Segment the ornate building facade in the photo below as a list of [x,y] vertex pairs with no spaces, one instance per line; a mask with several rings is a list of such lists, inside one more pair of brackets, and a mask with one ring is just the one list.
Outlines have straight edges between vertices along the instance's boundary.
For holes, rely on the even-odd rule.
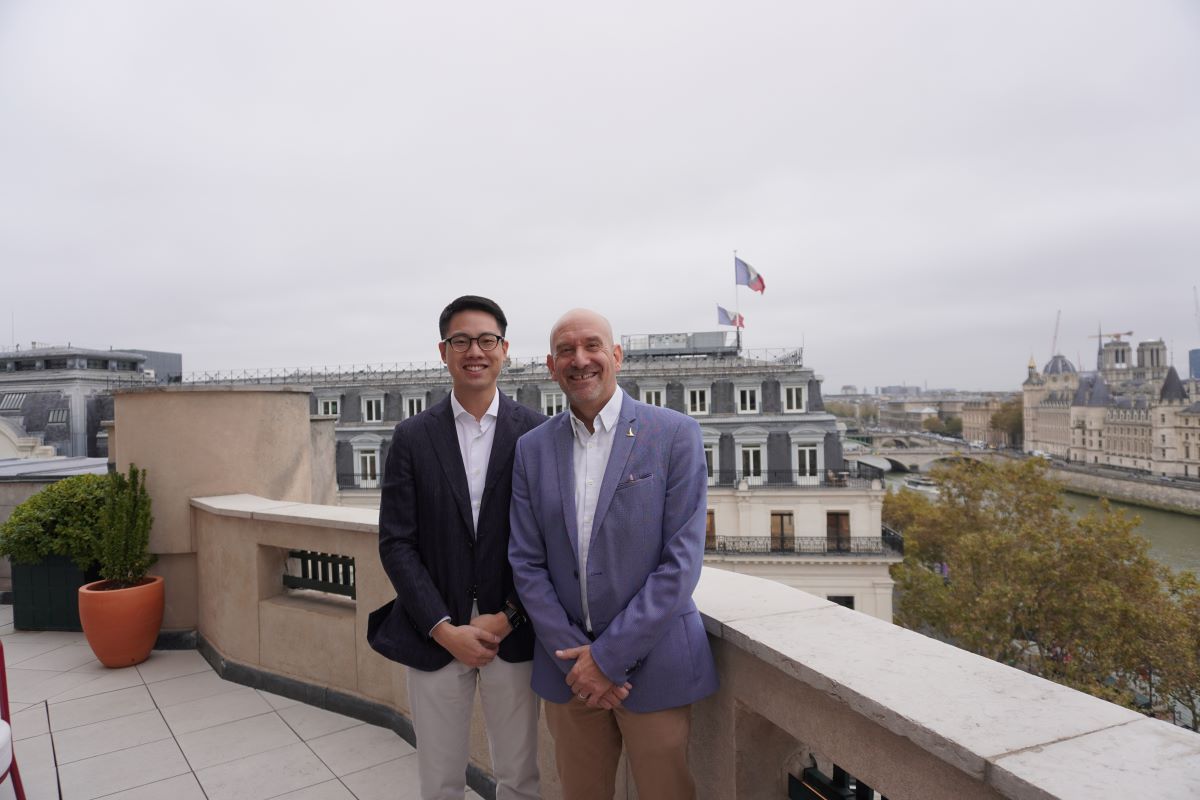
[[1139,342],[1135,356],[1130,343],[1117,338],[1099,348],[1096,372],[1080,373],[1063,355],[1055,355],[1040,373],[1032,360],[1023,387],[1025,436],[1024,451],[1043,453],[1075,463],[1122,468],[1168,477],[1200,480],[1200,399],[1196,380],[1183,381],[1174,367],[1168,365],[1166,344],[1161,340]]
[[[740,351],[732,333],[703,332],[622,336],[624,359],[618,382],[626,393],[644,402],[668,407],[694,417],[701,427],[709,477],[705,564],[733,571],[768,577],[890,621],[892,616],[892,582],[887,568],[901,559],[898,541],[882,536],[883,483],[871,467],[846,464],[843,454],[844,427],[824,408],[820,377],[804,363],[799,349],[757,353]],[[441,363],[376,370],[276,376],[264,380],[312,386],[311,409],[314,416],[334,417],[340,502],[345,505],[377,506],[392,430],[399,421],[424,411],[450,392],[450,379]],[[541,359],[510,359],[498,379],[503,393],[550,416],[563,410],[566,400]]]

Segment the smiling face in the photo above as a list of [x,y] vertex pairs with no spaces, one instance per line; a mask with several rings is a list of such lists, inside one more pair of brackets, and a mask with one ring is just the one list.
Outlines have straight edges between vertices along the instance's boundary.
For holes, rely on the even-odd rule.
[[[508,340],[503,340],[492,351],[482,351],[476,341],[471,342],[469,349],[461,353],[457,352],[444,341],[439,343],[439,349],[443,362],[447,364],[453,383],[455,394],[460,397],[475,394],[490,394],[494,389],[509,348]],[[446,329],[446,338],[462,335],[473,338],[485,334],[500,335],[501,327],[491,314],[477,310],[463,310],[451,316]]]
[[556,323],[551,333],[551,352],[547,357],[547,365],[553,378],[558,382],[576,415],[589,425],[615,392],[623,355],[620,345],[614,345],[611,327],[606,319],[592,311],[577,309],[566,314]]

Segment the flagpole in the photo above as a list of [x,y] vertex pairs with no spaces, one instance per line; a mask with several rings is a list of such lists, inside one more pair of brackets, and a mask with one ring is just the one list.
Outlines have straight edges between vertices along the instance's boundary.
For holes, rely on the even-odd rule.
[[736,264],[737,260],[737,252],[735,248],[733,252],[735,259],[735,326],[738,357],[741,357],[742,343],[742,326],[737,323],[740,316],[740,293],[739,288],[740,284],[737,282],[736,275],[737,268]]

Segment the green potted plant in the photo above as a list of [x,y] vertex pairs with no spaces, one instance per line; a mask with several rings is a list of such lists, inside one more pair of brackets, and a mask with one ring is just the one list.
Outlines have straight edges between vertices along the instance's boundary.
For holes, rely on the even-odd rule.
[[76,597],[79,586],[97,579],[96,551],[99,538],[97,523],[106,498],[107,480],[105,475],[88,474],[69,477],[53,482],[17,506],[9,518],[0,527],[0,554],[9,558],[12,565],[14,627],[23,630],[81,630]]
[[96,553],[102,579],[79,587],[79,612],[84,633],[95,655],[106,666],[115,668],[134,665],[143,661],[149,656],[161,627],[164,607],[163,577],[146,575],[157,557],[149,552],[149,535],[152,524],[151,501],[145,486],[146,472],[131,464],[127,475],[112,471],[107,477],[106,495],[99,519],[99,540]]

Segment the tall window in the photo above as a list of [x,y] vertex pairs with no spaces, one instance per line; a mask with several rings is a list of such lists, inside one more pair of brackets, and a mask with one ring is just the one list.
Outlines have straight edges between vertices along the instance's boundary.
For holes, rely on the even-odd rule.
[[751,485],[762,484],[762,447],[757,445],[747,445],[742,447],[741,455],[742,465],[742,475]]
[[738,389],[738,413],[756,413],[758,410],[758,388],[754,387],[743,387]]
[[715,516],[715,511],[712,509],[707,509],[706,522],[706,531],[705,550],[716,550]]
[[383,420],[383,404],[384,402],[382,397],[375,397],[371,398],[364,398],[363,403],[363,420],[366,422],[378,422]]
[[805,411],[804,398],[804,388],[801,386],[786,386],[784,389],[784,411],[787,413],[797,413]]
[[715,464],[715,446],[711,444],[705,444],[704,449],[708,480],[710,485],[714,482],[715,472],[714,468]]
[[335,416],[339,415],[340,407],[340,400],[336,398],[322,398],[319,403],[320,415]]
[[648,404],[661,407],[664,403],[664,393],[662,389],[647,389],[642,391],[642,401]]
[[851,547],[850,536],[849,512],[827,512],[827,552],[850,552]]
[[704,388],[688,389],[688,414],[701,415],[708,414],[708,389]]
[[563,393],[554,391],[546,391],[542,393],[543,411],[548,416],[552,416],[561,412],[565,407],[565,398]]
[[374,450],[359,450],[358,455],[358,470],[355,477],[357,486],[361,488],[376,488],[378,484],[378,452]]
[[423,396],[407,397],[405,403],[405,407],[406,417],[412,417],[424,411],[425,405],[425,399]]
[[771,511],[771,551],[776,552],[794,552],[795,548],[794,527],[794,517],[791,511]]
[[797,450],[797,476],[800,483],[808,483],[815,482],[818,477],[817,445],[798,445]]

